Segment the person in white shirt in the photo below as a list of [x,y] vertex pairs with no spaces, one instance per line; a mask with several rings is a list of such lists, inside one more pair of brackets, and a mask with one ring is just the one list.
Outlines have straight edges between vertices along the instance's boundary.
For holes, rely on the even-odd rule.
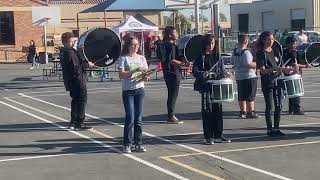
[[294,36],[297,41],[297,45],[304,43],[308,43],[308,38],[306,34],[305,35],[304,30],[301,29],[298,34],[297,34]]
[[[140,44],[137,38],[131,36],[125,39],[123,47],[121,56],[119,59],[118,64],[119,76],[122,81],[122,95],[125,112],[125,119],[123,147],[123,153],[131,153],[131,145],[135,145],[133,150],[140,152],[145,152],[146,150],[142,144],[142,120],[144,105],[144,98],[145,94],[144,89],[144,81],[148,80],[148,77],[145,76],[141,79],[137,81],[133,78],[138,76],[142,73],[147,71],[148,67],[146,59],[144,56],[140,55]],[[134,142],[131,141],[134,136]]]

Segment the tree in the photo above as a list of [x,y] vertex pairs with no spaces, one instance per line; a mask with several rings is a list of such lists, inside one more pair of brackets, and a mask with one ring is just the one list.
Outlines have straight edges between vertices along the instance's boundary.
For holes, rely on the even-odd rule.
[[[189,29],[190,29],[191,25],[190,20],[183,14],[179,12],[176,12],[176,24],[174,25],[179,33],[180,34],[184,33],[185,32]],[[164,17],[164,22],[165,26],[172,25],[173,25],[173,13],[169,16],[171,17],[165,16]]]

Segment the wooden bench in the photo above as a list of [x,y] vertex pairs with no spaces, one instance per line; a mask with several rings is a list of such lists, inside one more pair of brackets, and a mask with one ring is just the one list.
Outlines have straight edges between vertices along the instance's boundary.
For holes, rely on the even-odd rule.
[[43,81],[45,78],[46,77],[48,81],[49,77],[52,77],[53,73],[53,67],[45,67],[47,68],[43,68]]

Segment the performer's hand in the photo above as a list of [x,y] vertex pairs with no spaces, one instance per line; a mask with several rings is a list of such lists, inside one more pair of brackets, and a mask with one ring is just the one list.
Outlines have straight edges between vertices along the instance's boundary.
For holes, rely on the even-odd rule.
[[138,68],[137,71],[146,72],[147,70],[147,69],[141,66],[141,67]]
[[99,66],[97,66],[93,63],[89,61],[88,63],[90,68],[97,68]]
[[192,62],[187,61],[185,64],[185,66],[192,66]]

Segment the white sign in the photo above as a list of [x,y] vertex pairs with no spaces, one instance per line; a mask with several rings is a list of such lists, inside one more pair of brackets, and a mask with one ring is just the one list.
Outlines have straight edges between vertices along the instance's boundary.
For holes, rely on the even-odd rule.
[[45,7],[40,6],[36,7],[32,7],[32,20],[33,26],[56,26],[60,24],[61,22],[60,8],[58,7]]

